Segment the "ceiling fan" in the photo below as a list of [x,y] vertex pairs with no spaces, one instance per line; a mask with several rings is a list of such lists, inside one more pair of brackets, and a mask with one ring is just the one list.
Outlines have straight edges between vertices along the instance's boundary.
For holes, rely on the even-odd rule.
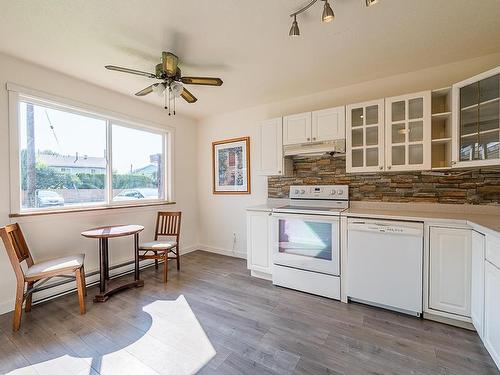
[[192,85],[221,86],[223,82],[220,78],[204,77],[182,77],[180,68],[178,67],[179,59],[176,55],[170,52],[162,52],[161,62],[155,66],[155,73],[151,73],[112,65],[105,65],[106,69],[143,76],[163,81],[155,83],[134,94],[137,96],[144,96],[152,92],[156,92],[159,95],[164,97],[165,109],[169,109],[169,115],[171,115],[170,107],[173,107],[173,113],[175,116],[175,99],[181,97],[189,103],[197,102],[197,98],[183,86],[183,84]]

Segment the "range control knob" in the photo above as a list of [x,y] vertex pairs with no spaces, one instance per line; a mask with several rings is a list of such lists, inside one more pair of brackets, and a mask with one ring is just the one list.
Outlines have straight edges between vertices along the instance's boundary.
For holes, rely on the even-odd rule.
[[299,190],[297,189],[296,188],[294,192],[297,196],[299,194]]
[[331,190],[330,194],[333,195],[337,194],[336,193],[336,191],[335,190]]
[[339,189],[340,190],[337,190],[338,195],[343,195],[343,190]]
[[305,190],[303,188],[300,192],[301,194],[305,194]]

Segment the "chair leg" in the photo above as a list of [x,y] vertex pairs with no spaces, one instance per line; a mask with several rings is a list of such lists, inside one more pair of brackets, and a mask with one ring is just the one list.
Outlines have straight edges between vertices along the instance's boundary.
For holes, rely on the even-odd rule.
[[24,282],[18,282],[16,290],[16,294],[15,307],[13,321],[13,329],[14,331],[18,331],[20,327],[21,323],[22,310],[22,306],[24,298]]
[[85,298],[87,295],[87,291],[86,282],[84,266],[82,266],[81,271],[82,286]]
[[[159,265],[158,259],[155,259],[155,269],[158,269]],[[153,252],[155,257],[157,256],[157,251],[155,251]]]
[[180,248],[176,247],[176,255],[177,269],[179,272],[180,268],[180,254],[179,249]]
[[75,270],[76,281],[78,294],[80,310],[80,314],[85,314],[86,312],[85,300],[83,286],[82,272],[82,268]]
[[[26,298],[25,308],[25,312],[27,313],[31,311],[32,303],[32,293],[29,293]],[[30,281],[27,285],[27,292],[28,292],[33,288],[34,282]]]
[[168,273],[168,252],[164,252],[164,283],[167,283]]

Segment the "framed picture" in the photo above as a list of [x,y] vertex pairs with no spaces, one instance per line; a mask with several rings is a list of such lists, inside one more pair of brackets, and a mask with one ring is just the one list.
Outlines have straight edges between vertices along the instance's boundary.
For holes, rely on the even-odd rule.
[[250,184],[250,137],[237,138],[214,142],[212,144],[213,183],[213,194],[250,194],[251,189]]

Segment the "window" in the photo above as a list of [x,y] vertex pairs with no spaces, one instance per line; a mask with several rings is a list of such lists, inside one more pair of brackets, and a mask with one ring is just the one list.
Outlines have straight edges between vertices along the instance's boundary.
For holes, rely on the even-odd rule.
[[113,191],[113,201],[145,199],[159,199],[163,194],[163,157],[162,153],[163,145],[163,139],[162,135],[113,124],[112,127],[112,149],[113,171],[112,177]]
[[144,203],[165,200],[169,198],[167,145],[169,141],[170,132],[143,125],[116,119],[99,113],[55,103],[51,101],[10,91],[15,101],[13,121],[15,130],[11,136],[12,149],[17,151],[17,158],[13,158],[12,168],[17,181],[13,181],[12,200],[15,213],[19,212],[79,208],[91,206],[101,206]]

